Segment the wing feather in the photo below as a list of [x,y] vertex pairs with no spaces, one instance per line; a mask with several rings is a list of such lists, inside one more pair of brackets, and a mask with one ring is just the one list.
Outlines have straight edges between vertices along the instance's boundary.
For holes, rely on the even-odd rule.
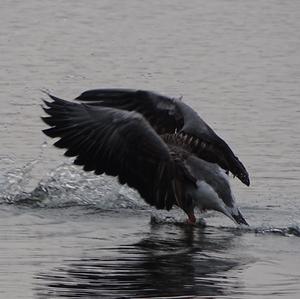
[[221,139],[207,123],[189,106],[184,103],[180,100],[162,95],[152,92],[143,90],[123,89],[97,89],[83,92],[77,99],[92,106],[97,106],[110,107],[130,111],[135,111],[141,113],[148,121],[158,134],[173,134],[176,132],[180,132],[196,139],[201,146],[196,146],[191,150],[196,156],[207,161],[219,164],[220,167],[230,171],[240,179],[246,186],[250,184],[248,172],[242,163],[223,139]]
[[127,183],[130,187],[135,188],[148,203],[158,208],[170,209],[175,202],[175,191],[172,185],[175,176],[174,163],[169,152],[169,148],[143,117],[139,113],[106,107],[93,106],[65,101],[53,96],[49,95],[54,102],[45,101],[45,111],[49,116],[41,118],[51,127],[42,131],[51,138],[60,138],[54,143],[55,147],[68,149],[64,155],[75,157],[74,164],[83,166],[84,171],[93,171],[97,174],[106,174],[118,177],[121,184]]

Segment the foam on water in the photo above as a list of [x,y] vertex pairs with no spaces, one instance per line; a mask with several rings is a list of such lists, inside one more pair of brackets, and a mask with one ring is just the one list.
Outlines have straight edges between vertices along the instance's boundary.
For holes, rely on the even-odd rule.
[[87,205],[102,209],[115,209],[119,208],[130,209],[144,209],[146,206],[135,191],[128,188],[129,187],[119,185],[116,179],[104,175],[100,176],[96,176],[90,173],[86,173],[69,163],[64,163],[50,172],[36,184],[32,191],[26,191],[34,167],[39,161],[35,160],[18,169],[12,170],[0,177],[0,202],[12,204],[22,204],[29,205],[33,207],[52,207],[50,208],[83,205]]

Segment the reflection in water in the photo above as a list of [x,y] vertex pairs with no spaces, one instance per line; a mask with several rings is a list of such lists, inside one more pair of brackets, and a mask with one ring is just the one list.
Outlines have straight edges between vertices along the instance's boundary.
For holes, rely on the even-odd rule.
[[95,248],[83,258],[73,261],[66,261],[66,264],[48,273],[40,273],[36,276],[37,282],[36,291],[40,299],[53,296],[62,297],[82,297],[86,298],[90,296],[109,297],[113,298],[120,297],[129,298],[151,296],[181,296],[198,295],[205,296],[228,295],[230,291],[239,286],[239,282],[228,275],[228,271],[235,267],[241,267],[245,261],[245,257],[235,255],[231,252],[240,238],[233,232],[226,232],[211,228],[175,227],[171,225],[152,226],[149,236],[134,244],[110,248]]

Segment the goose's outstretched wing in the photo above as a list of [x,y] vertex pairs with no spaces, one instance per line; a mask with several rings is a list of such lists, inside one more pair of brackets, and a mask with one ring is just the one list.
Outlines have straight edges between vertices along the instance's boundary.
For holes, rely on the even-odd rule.
[[85,102],[89,105],[111,107],[129,111],[135,111],[141,113],[148,121],[158,134],[171,133],[177,132],[184,135],[185,140],[191,143],[194,153],[200,158],[218,164],[223,168],[239,178],[243,183],[249,186],[250,184],[249,176],[244,166],[234,154],[226,142],[219,137],[201,118],[191,107],[179,100],[148,91],[141,90],[121,89],[100,89],[85,91],[75,99]]
[[45,101],[44,111],[49,115],[41,119],[51,127],[42,131],[49,137],[58,137],[59,139],[54,145],[60,148],[66,148],[65,156],[76,157],[74,164],[83,165],[83,169],[87,171],[93,171],[97,174],[106,174],[118,177],[121,184],[126,184],[136,189],[149,204],[161,209],[170,209],[175,202],[179,207],[181,202],[180,193],[176,191],[180,186],[176,182],[176,166],[173,162],[167,146],[143,117],[139,113],[104,107],[95,107],[83,104],[68,102],[50,95],[52,102]]

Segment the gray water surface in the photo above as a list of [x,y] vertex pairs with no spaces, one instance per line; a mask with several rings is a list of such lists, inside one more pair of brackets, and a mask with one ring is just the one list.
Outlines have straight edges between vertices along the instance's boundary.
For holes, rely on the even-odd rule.
[[[296,0],[285,1],[265,0],[237,1],[225,0],[195,1],[72,1],[2,0],[0,13],[0,298],[48,298],[69,297],[96,298],[299,298],[300,294],[300,197],[300,2]],[[48,89],[53,93],[66,99],[73,99],[84,90],[101,87],[142,88],[180,97],[195,109],[229,144],[246,166],[250,174],[252,185],[248,188],[235,179],[231,180],[234,193],[246,219],[251,224],[249,229],[237,227],[222,215],[211,213],[205,215],[207,226],[190,227],[184,224],[186,218],[180,210],[157,212],[147,206],[133,190],[119,186],[114,178],[86,174],[64,157],[41,132],[44,126],[39,117],[43,114],[41,107],[41,89]]]

